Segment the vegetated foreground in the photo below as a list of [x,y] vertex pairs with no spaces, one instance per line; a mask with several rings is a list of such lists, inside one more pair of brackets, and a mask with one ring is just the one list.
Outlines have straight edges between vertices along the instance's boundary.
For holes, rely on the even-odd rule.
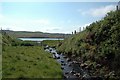
[[45,40],[40,43],[43,45],[49,45],[51,47],[55,47],[60,45],[58,44],[62,44],[63,40]]
[[50,54],[44,51],[42,47],[30,46],[31,47],[26,46],[28,47],[22,46],[5,46],[2,54],[2,58],[3,64],[2,63],[3,73],[2,71],[3,75],[3,78],[61,78],[61,76],[62,72],[61,74],[60,64],[59,64],[54,60]]
[[52,58],[52,54],[48,54],[50,53],[44,51],[43,47],[38,44],[37,42],[23,41],[20,40],[15,38],[16,37],[9,36],[6,32],[2,31],[1,30],[2,36],[2,77],[3,79],[8,78],[41,78],[39,79],[46,78],[62,78],[62,73],[61,69],[60,64],[56,63],[58,62]]
[[88,71],[91,76],[99,76],[103,77],[107,79],[120,79],[120,11],[115,11],[107,14],[102,20],[94,22],[95,23],[90,24],[90,26],[87,26],[86,30],[83,31],[77,34],[75,34],[69,38],[64,40],[62,44],[58,47],[58,51],[63,53],[67,55],[80,63],[80,67]]

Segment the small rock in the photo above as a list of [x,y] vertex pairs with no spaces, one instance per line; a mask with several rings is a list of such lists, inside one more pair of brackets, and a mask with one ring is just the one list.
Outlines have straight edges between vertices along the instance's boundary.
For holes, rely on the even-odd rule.
[[70,73],[75,74],[75,71],[73,70],[71,71],[70,72]]
[[62,71],[64,68],[65,67],[61,67]]
[[68,62],[72,60],[68,58],[66,59]]
[[69,72],[65,72],[65,74],[69,74]]
[[57,57],[57,59],[60,59],[60,57]]
[[63,66],[67,65],[65,63],[61,63],[62,67]]
[[63,58],[68,58],[65,56],[63,56]]
[[62,61],[61,59],[61,63],[64,63],[63,59]]
[[77,73],[73,75],[77,76],[75,77],[80,77],[80,73]]
[[65,78],[63,79],[69,78],[69,76],[65,76],[66,75],[62,76]]
[[83,77],[84,78],[89,78],[89,75],[88,74],[84,74]]
[[68,66],[71,66],[71,64],[68,64]]

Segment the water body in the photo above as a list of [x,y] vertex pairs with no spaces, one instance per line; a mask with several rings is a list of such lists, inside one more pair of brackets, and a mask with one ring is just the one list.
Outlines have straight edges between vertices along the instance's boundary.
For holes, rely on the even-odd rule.
[[62,38],[18,38],[24,41],[37,41],[50,40],[65,40]]
[[[70,60],[69,62],[68,59],[65,55],[61,54],[58,54],[56,50],[53,48],[51,48],[47,46],[43,49],[45,49],[45,51],[50,52],[53,56],[53,58],[57,60],[57,62],[61,64],[61,68],[63,72],[63,76],[64,76],[63,80],[77,80],[75,79],[80,80],[93,80],[91,79],[90,78],[89,74],[78,65],[79,64],[73,63],[74,62]],[[83,78],[85,79],[82,79]]]

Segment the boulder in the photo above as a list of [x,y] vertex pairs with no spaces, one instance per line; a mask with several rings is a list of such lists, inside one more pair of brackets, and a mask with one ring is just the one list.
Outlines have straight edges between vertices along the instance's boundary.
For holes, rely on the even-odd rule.
[[80,73],[76,73],[74,74],[76,77],[80,77]]
[[71,71],[70,72],[70,73],[75,74],[75,71],[73,70]]
[[63,59],[62,61],[61,59],[61,63],[64,63]]
[[69,74],[69,72],[65,72],[65,74]]
[[69,58],[66,59],[68,63],[69,62],[72,60]]
[[62,71],[64,68],[65,67],[61,67]]

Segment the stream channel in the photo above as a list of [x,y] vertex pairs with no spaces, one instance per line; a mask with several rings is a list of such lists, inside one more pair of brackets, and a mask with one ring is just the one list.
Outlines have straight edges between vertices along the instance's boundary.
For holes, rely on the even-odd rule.
[[59,64],[61,64],[61,68],[63,73],[63,80],[77,80],[75,79],[80,80],[92,80],[87,72],[88,71],[86,71],[81,68],[80,68],[79,64],[75,63],[75,61],[73,61],[69,58],[62,54],[58,54],[55,48],[52,48],[48,46],[45,46],[44,50],[45,48],[45,52],[46,51],[52,54],[54,59],[56,59]]

